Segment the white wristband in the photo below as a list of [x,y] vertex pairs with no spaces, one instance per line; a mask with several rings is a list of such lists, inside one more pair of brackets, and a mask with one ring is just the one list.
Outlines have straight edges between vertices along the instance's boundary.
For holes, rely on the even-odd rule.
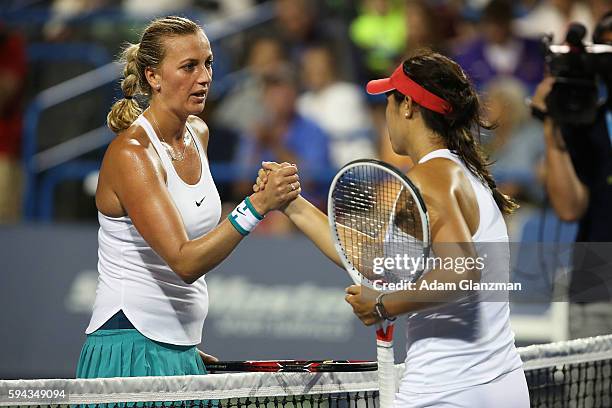
[[227,216],[230,222],[238,232],[244,236],[248,235],[264,217],[260,214],[257,211],[251,202],[248,196]]

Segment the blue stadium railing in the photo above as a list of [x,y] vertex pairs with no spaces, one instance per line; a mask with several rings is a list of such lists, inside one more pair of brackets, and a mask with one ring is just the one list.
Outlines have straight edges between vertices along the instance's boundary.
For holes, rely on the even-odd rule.
[[[38,128],[42,113],[48,108],[57,105],[70,99],[72,95],[69,90],[62,90],[62,83],[40,93],[30,102],[26,109],[24,117],[24,129],[22,145],[22,155],[24,164],[25,174],[24,213],[26,218],[36,218],[36,207],[38,164],[36,158],[38,147]],[[95,67],[108,66],[112,61],[109,55],[105,57],[98,46],[89,46],[81,44],[74,46],[68,44],[64,45],[50,44],[49,47],[37,45],[27,51],[31,61],[39,59],[68,61],[73,60],[90,64]],[[87,83],[87,77],[83,75],[83,86]],[[107,102],[110,102],[110,94]],[[83,90],[88,89],[84,86]]]
[[94,67],[102,66],[112,61],[112,58],[105,48],[95,44],[87,43],[30,43],[27,49],[27,57],[30,62],[39,61],[78,61],[89,64]]

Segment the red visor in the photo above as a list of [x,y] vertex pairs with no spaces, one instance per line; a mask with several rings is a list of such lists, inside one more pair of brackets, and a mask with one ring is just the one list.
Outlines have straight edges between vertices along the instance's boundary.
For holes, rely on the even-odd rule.
[[452,110],[452,106],[447,101],[428,91],[404,74],[402,65],[400,65],[389,78],[373,80],[367,83],[366,90],[369,94],[379,94],[388,92],[393,90],[397,90],[403,94],[410,97],[418,104],[433,111],[443,114],[449,114]]

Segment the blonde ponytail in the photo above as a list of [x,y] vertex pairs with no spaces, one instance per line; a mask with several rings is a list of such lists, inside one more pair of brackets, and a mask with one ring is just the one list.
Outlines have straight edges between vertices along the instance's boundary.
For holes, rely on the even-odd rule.
[[134,96],[140,93],[140,74],[137,61],[139,44],[131,44],[123,50],[122,59],[125,63],[124,73],[123,71],[124,78],[121,83],[121,87],[124,97],[115,103],[107,116],[107,125],[113,132],[118,133],[130,127],[131,125],[142,112],[142,110]]

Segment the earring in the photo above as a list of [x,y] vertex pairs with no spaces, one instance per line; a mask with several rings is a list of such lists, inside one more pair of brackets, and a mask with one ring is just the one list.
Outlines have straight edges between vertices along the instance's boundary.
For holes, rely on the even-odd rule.
[[158,91],[161,89],[161,85],[157,85],[156,88],[157,92]]
[[409,118],[409,114],[407,113],[405,113],[405,118],[408,119]]

